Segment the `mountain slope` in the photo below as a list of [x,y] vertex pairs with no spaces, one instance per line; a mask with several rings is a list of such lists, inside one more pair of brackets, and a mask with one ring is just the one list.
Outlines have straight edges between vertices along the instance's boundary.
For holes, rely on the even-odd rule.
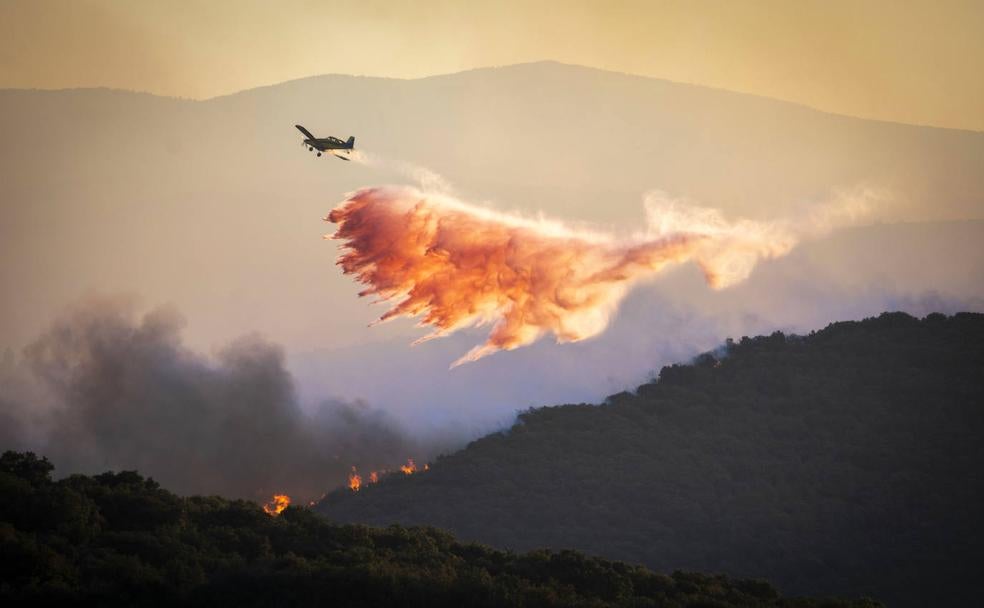
[[264,513],[256,504],[213,497],[180,498],[132,471],[72,477],[54,483],[50,478],[51,464],[30,454],[7,452],[0,456],[0,558],[3,564],[0,598],[7,605],[36,604],[122,606],[290,606],[313,605],[370,606],[644,606],[673,608],[687,606],[805,608],[877,608],[875,602],[783,599],[766,582],[678,572],[668,577],[634,566],[587,557],[574,552],[513,554],[457,542],[449,534],[436,530],[331,525],[302,508],[288,507],[275,518]]
[[482,438],[464,450],[436,461],[428,472],[406,478],[390,477],[357,493],[337,490],[319,505],[331,519],[348,522],[429,524],[451,530],[464,538],[519,550],[534,546],[569,547],[662,569],[673,567],[768,577],[789,593],[870,594],[896,606],[969,605],[979,599],[973,572],[984,543],[984,528],[978,515],[984,500],[984,444],[984,314],[931,315],[921,321],[897,312],[876,318],[836,324],[804,337],[773,335],[729,343],[723,356],[704,355],[691,364],[663,368],[657,381],[609,398],[603,406],[571,405],[528,411],[509,431]]

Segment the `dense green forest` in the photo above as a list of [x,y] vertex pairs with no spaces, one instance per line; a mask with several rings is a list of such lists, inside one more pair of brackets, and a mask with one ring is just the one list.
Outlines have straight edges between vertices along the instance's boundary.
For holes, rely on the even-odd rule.
[[437,460],[425,474],[388,478],[357,493],[342,490],[328,495],[318,509],[337,522],[428,524],[453,531],[460,537],[518,551],[537,547],[570,548],[663,570],[676,568],[766,578],[786,593],[877,597],[891,606],[980,605],[978,572],[984,544],[984,314],[931,315],[920,320],[899,312],[861,321],[836,323],[806,336],[776,334],[733,341],[689,364],[662,368],[657,379],[634,391],[611,396],[603,405],[569,405],[529,410],[508,431],[484,437],[457,453]]
[[0,600],[4,605],[53,602],[129,606],[197,605],[204,606],[486,606],[778,607],[873,608],[879,605],[869,600],[845,601],[780,598],[775,589],[765,582],[691,573],[658,574],[641,567],[589,557],[572,551],[517,554],[456,542],[450,534],[430,528],[373,528],[357,525],[334,525],[305,508],[290,507],[274,518],[252,502],[211,497],[180,498],[134,472],[106,473],[94,476],[75,475],[56,482],[51,479],[52,464],[32,454],[7,451],[0,458]]

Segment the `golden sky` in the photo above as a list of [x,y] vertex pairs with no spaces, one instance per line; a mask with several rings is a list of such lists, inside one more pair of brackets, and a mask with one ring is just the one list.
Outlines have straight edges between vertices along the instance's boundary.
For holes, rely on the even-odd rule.
[[411,78],[492,65],[503,65],[547,59],[752,93],[801,103],[832,112],[903,122],[984,131],[984,0],[914,0],[656,1],[482,1],[266,0],[0,0],[0,87],[47,88],[104,86],[186,97],[205,98],[315,74],[338,73]]

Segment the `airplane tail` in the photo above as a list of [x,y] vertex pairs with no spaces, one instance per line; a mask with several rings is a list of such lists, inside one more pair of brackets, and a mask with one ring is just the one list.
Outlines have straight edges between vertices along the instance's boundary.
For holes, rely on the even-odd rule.
[[348,149],[352,149],[354,148],[354,144],[355,138],[354,136],[350,136],[346,142],[346,145]]

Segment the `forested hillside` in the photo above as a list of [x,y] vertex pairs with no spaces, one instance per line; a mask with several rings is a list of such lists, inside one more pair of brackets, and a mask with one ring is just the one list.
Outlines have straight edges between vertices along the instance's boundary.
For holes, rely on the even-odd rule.
[[875,602],[784,599],[766,582],[678,572],[669,577],[639,567],[587,557],[579,553],[539,551],[520,555],[457,542],[446,532],[423,528],[335,526],[305,509],[290,507],[273,517],[253,503],[212,497],[180,498],[134,472],[76,475],[54,483],[49,476],[53,465],[35,455],[7,451],[0,459],[0,599],[3,605],[37,604],[123,606],[539,606],[660,606],[876,608]]
[[572,548],[615,559],[641,563],[657,570],[679,568],[767,578],[788,594],[872,595],[894,606],[972,605],[980,602],[977,572],[984,546],[984,476],[984,314],[931,315],[921,320],[899,312],[861,321],[836,323],[806,336],[773,335],[729,341],[719,352],[702,355],[691,364],[664,367],[655,381],[611,397],[601,406],[581,404],[529,410],[508,431],[476,440],[464,450],[436,461],[424,474],[390,477],[357,493],[341,490],[329,495],[319,506],[331,519],[345,522],[427,524],[449,529],[463,538],[521,551],[535,547]]

